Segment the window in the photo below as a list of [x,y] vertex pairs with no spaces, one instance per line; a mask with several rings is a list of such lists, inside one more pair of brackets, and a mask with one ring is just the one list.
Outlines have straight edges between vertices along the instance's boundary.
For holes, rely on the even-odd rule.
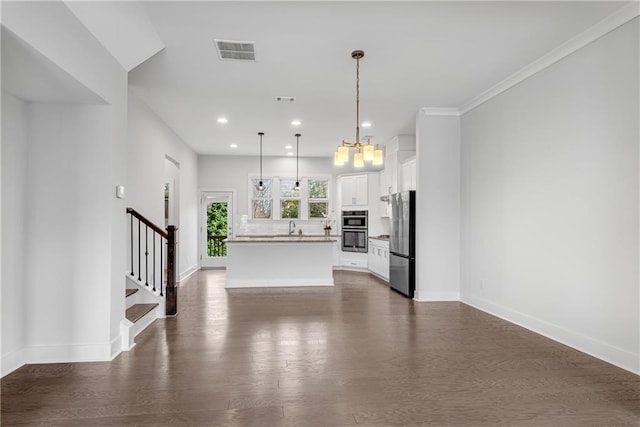
[[264,190],[258,190],[259,178],[251,178],[252,198],[251,202],[252,210],[252,219],[272,219],[272,178],[263,178],[263,182]]
[[329,202],[328,195],[329,179],[308,179],[308,208],[309,218],[322,218],[329,213]]
[[302,177],[300,179],[300,189],[295,189],[296,178],[280,177],[263,177],[262,181],[265,188],[261,190],[256,189],[260,178],[252,174],[248,179],[249,192],[250,219],[288,220],[293,219],[302,220],[323,219],[330,211],[330,176]]
[[280,179],[280,217],[283,219],[300,219],[300,190],[295,188],[295,179]]

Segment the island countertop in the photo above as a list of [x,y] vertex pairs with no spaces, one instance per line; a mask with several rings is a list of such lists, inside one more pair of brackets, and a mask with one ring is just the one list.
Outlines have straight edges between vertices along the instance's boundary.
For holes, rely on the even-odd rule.
[[334,247],[339,239],[333,236],[317,235],[241,235],[226,239],[227,246],[226,275],[225,288],[256,287],[322,286],[333,286],[333,255]]
[[230,243],[254,243],[277,242],[293,242],[298,243],[307,242],[336,242],[339,236],[332,235],[328,236],[322,235],[241,235],[230,238],[226,238],[225,242]]

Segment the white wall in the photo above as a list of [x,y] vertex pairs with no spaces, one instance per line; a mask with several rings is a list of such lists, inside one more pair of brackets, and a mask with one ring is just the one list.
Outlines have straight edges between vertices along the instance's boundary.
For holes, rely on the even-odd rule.
[[[248,200],[248,180],[250,174],[259,174],[259,156],[199,156],[199,188],[203,190],[230,189],[236,189],[234,228],[241,235],[240,220],[242,215],[249,215]],[[299,176],[327,175],[332,177],[331,198],[331,209],[335,210],[336,217],[339,221],[340,212],[335,202],[336,190],[336,178],[331,158],[299,158]],[[296,169],[295,157],[263,157],[263,176],[295,177]],[[251,222],[255,225],[257,224],[263,232],[286,232],[289,220],[273,221],[256,220]],[[317,230],[318,234],[322,232],[319,220],[310,220],[306,221],[296,221],[297,225],[305,231]]]
[[639,33],[637,18],[462,116],[462,300],[634,372],[640,372],[639,247],[639,86]]
[[95,361],[109,356],[100,344],[109,342],[109,327],[110,307],[108,303],[111,285],[110,281],[111,187],[109,130],[110,124],[109,106],[82,106],[70,104],[29,104],[28,173],[26,192],[29,198],[26,216],[27,229],[25,247],[28,260],[25,273],[26,290],[25,299],[29,314],[26,324],[25,349],[37,358],[47,351],[47,361],[69,360],[76,348]]
[[416,290],[415,299],[421,301],[436,301],[459,300],[460,291],[460,117],[456,115],[443,115],[439,112],[435,114],[424,108],[416,116],[416,167]]
[[[2,291],[24,285],[25,299],[19,308],[29,320],[25,327],[25,346],[20,364],[55,361],[107,360],[120,350],[119,323],[124,317],[124,287],[126,215],[124,201],[115,198],[115,185],[124,184],[126,176],[125,162],[127,73],[61,2],[3,2],[2,7],[2,25],[32,50],[46,58],[46,62],[76,81],[90,94],[82,99],[99,99],[105,105],[95,106],[72,104],[84,101],[69,99],[70,105],[53,105],[39,104],[38,94],[30,94],[28,133],[27,195],[32,192],[44,195],[42,200],[27,198],[28,224],[24,251],[29,254],[16,267],[26,272],[23,284],[2,282]],[[40,258],[44,255],[35,231],[65,239],[61,245],[70,250],[70,239],[86,252],[77,255],[78,247],[68,254],[58,250],[50,252],[43,263],[31,253],[32,247]],[[65,277],[43,280],[46,267],[50,276],[59,270],[58,265],[64,266],[67,281],[58,290],[65,298],[50,294]],[[72,218],[74,208],[91,216],[91,221],[99,225],[99,231],[88,233],[85,218]],[[45,306],[42,295],[49,295],[58,304],[54,312]],[[96,295],[90,290],[98,282],[102,287]],[[66,226],[64,237],[52,231]],[[77,320],[79,325],[70,325],[70,319]],[[46,209],[37,215],[35,207]],[[36,74],[25,70],[25,77]],[[34,305],[27,299],[36,296]],[[102,208],[93,210],[91,203]],[[56,326],[61,329],[49,334]],[[3,374],[8,373],[3,364]]]
[[129,119],[127,155],[128,178],[127,205],[135,209],[155,223],[163,228],[164,220],[164,196],[163,187],[165,180],[165,159],[167,155],[178,164],[179,174],[179,187],[178,191],[179,203],[179,262],[178,271],[181,278],[195,270],[198,265],[198,178],[198,156],[130,90],[129,97]]
[[1,217],[2,221],[2,268],[1,272],[2,330],[1,354],[2,360],[2,373],[10,372],[24,363],[22,353],[25,335],[24,288],[24,265],[25,251],[24,244],[27,191],[27,104],[6,92],[2,92],[2,125],[1,129],[2,189]]

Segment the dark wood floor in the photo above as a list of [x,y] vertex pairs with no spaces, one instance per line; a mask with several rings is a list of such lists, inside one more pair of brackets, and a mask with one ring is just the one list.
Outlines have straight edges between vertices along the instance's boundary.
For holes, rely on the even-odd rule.
[[328,426],[368,425],[541,426],[640,426],[640,377],[610,365],[460,303],[416,303],[390,291],[384,283],[364,273],[336,272],[335,288],[223,289],[224,270],[201,271],[180,285],[178,317],[157,321],[137,337],[137,347],[109,362],[25,366],[2,379],[2,425],[117,426],[139,425]]

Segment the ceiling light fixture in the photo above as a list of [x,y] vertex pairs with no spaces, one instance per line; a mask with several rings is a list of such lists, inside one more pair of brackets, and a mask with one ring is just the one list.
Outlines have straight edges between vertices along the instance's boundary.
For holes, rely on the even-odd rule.
[[230,149],[231,148],[233,149],[238,148],[238,144],[234,143],[231,143],[230,145]]
[[367,122],[363,122],[362,125],[363,128],[368,128],[372,126],[371,122],[365,121]]
[[259,183],[257,189],[261,191],[264,189],[263,181],[262,176],[262,148],[263,144],[262,140],[263,138],[264,132],[258,132],[258,133],[260,140],[260,176]]
[[227,118],[223,117],[219,117],[217,120],[218,123],[223,124],[227,123],[228,122]]
[[343,140],[334,154],[334,165],[342,165],[349,161],[349,148],[355,148],[353,166],[359,168],[364,167],[364,161],[370,161],[375,165],[381,165],[383,157],[381,149],[376,144],[375,148],[371,143],[371,138],[360,140],[359,91],[359,62],[364,56],[364,51],[360,50],[356,50],[351,53],[351,57],[356,60],[356,137],[355,142],[350,142]]
[[302,134],[295,134],[296,140],[296,176],[295,189],[298,190],[300,189],[299,178],[299,138]]
[[299,126],[301,125],[301,121],[299,120],[293,120],[291,123],[291,125],[295,126]]

